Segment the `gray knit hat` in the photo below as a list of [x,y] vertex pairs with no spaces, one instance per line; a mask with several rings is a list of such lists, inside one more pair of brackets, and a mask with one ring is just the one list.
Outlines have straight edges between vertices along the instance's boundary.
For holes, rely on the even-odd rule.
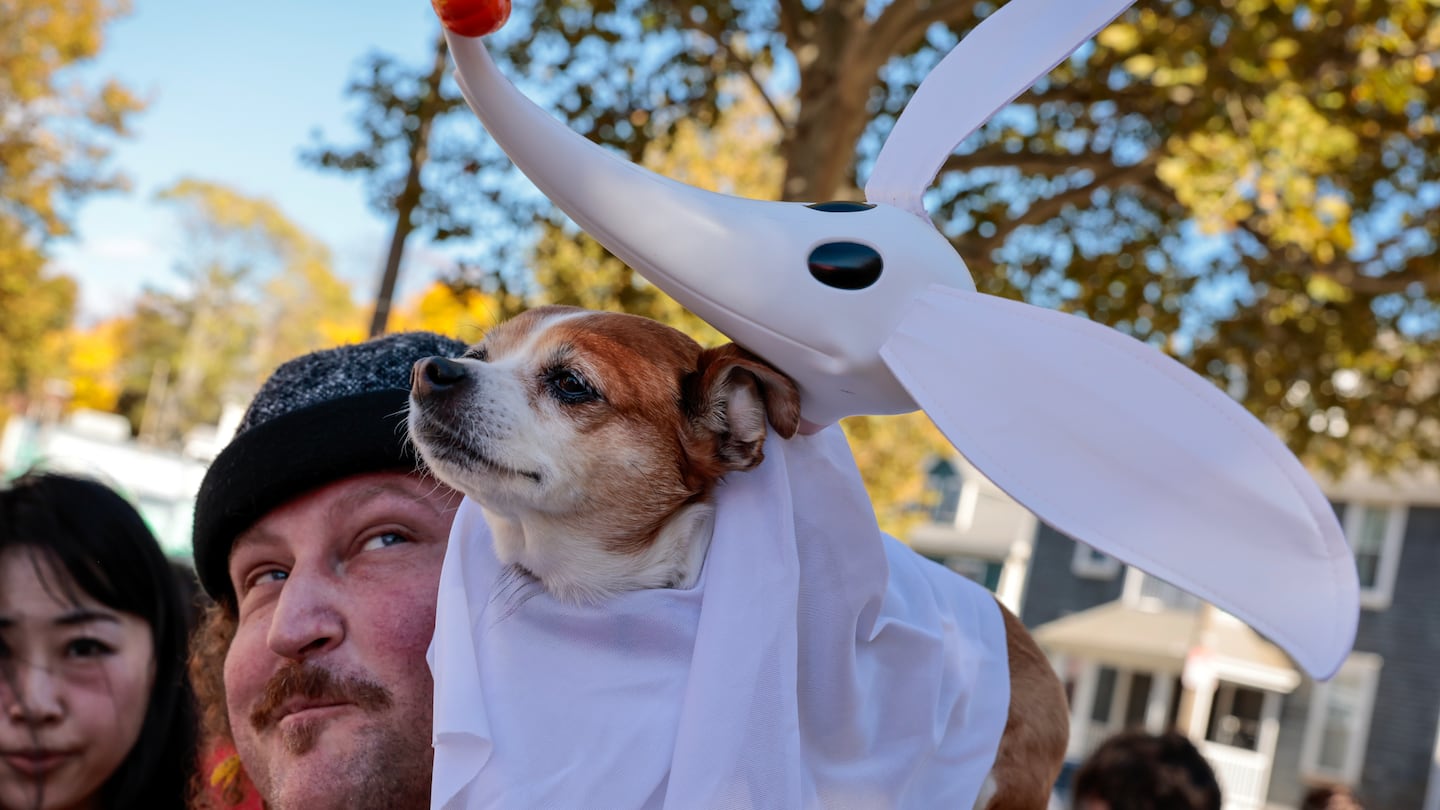
[[241,422],[235,436],[208,469],[197,496],[193,535],[195,569],[208,595],[233,608],[236,598],[228,575],[228,558],[235,539],[271,510],[315,488],[353,475],[393,469],[413,470],[419,463],[406,435],[405,417],[408,405],[411,367],[417,360],[432,356],[454,357],[465,351],[465,343],[433,333],[415,332],[390,335],[361,343],[311,353],[282,364],[260,389]]

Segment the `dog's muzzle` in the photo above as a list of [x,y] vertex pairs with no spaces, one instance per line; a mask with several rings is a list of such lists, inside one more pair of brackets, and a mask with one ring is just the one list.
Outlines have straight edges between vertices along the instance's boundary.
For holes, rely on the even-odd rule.
[[416,361],[412,368],[411,379],[412,397],[423,398],[449,393],[466,381],[468,376],[464,365],[448,358],[433,356]]

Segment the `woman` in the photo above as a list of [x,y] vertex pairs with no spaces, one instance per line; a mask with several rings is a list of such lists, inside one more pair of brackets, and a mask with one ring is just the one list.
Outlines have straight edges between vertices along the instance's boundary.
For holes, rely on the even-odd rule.
[[31,474],[0,490],[0,713],[0,810],[182,808],[196,758],[193,696],[186,675],[186,609],[172,569],[140,516],[124,499],[100,483],[54,474]]

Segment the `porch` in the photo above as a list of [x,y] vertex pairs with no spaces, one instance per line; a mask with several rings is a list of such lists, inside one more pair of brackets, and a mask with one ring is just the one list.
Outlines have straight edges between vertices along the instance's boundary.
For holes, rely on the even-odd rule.
[[1302,678],[1286,655],[1242,623],[1154,580],[1128,588],[1128,598],[1068,616],[1035,629],[1035,635],[1063,678],[1071,707],[1071,738],[1066,760],[1078,763],[1111,734],[1136,727],[1156,733],[1176,727],[1190,736],[1215,770],[1225,798],[1224,810],[1262,810],[1266,805],[1271,769],[1277,742],[1282,698],[1298,686]]

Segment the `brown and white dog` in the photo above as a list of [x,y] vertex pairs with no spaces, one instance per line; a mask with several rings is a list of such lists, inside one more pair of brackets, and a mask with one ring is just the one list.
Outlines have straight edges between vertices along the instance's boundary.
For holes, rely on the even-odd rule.
[[[433,474],[480,504],[493,534],[497,559],[531,573],[554,597],[571,602],[595,602],[628,589],[693,586],[699,574],[713,531],[713,487],[728,472],[752,468],[762,460],[767,419],[781,437],[793,437],[800,425],[799,392],[788,378],[734,344],[706,350],[680,332],[643,317],[565,307],[541,307],[499,325],[460,358],[426,358],[413,366],[409,434]],[[1007,724],[989,782],[977,806],[994,810],[1043,810],[1061,765],[1068,735],[1068,712],[1060,683],[1026,629],[1003,606],[1012,690]]]
[[692,586],[699,574],[713,528],[712,487],[727,472],[752,468],[762,460],[767,417],[781,436],[793,436],[799,424],[799,393],[789,379],[733,344],[705,350],[682,333],[643,317],[562,307],[533,309],[497,327],[459,359],[427,358],[414,365],[409,423],[411,437],[433,474],[482,505],[501,563],[522,567],[560,600],[591,603],[625,590]]

